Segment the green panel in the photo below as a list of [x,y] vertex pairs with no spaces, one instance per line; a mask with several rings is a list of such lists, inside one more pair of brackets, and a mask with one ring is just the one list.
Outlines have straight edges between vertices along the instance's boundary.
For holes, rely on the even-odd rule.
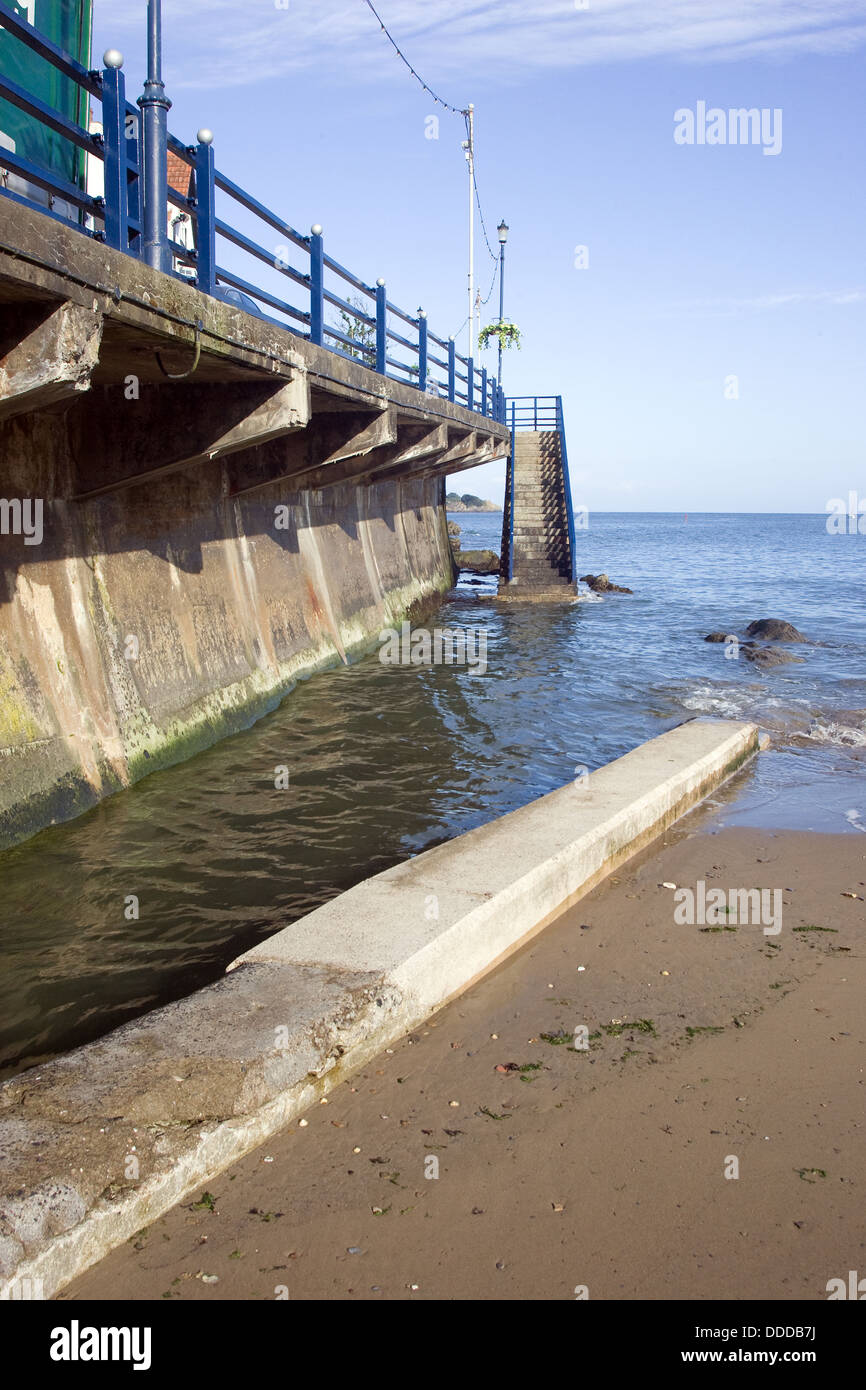
[[[8,32],[0,28],[0,69],[9,79],[84,128],[88,125],[89,94]],[[63,137],[45,127],[34,117],[0,98],[0,130],[14,141],[16,153],[69,180],[84,186],[85,155]],[[11,0],[10,8],[86,68],[90,67],[92,0]]]

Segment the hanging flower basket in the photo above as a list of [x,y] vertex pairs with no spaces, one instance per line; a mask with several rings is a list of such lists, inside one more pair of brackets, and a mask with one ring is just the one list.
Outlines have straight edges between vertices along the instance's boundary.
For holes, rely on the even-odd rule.
[[493,343],[499,343],[504,351],[514,346],[519,350],[521,346],[521,336],[519,328],[513,323],[503,320],[490,324],[481,330],[478,341],[479,349],[483,350]]

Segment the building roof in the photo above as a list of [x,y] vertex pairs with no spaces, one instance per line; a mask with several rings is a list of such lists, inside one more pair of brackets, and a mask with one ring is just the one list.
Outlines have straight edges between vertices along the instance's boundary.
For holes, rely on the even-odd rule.
[[192,177],[192,168],[187,164],[175,153],[168,151],[167,158],[168,185],[179,193],[186,197],[189,196]]

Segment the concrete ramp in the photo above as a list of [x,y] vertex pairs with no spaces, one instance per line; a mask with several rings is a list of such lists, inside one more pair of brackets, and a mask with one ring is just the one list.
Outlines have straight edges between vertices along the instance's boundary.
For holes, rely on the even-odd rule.
[[221,981],[124,1025],[102,1039],[20,1074],[0,1087],[0,1300],[23,1297],[25,1286],[48,1298],[100,1258],[289,1124],[506,957],[711,792],[759,750],[759,731],[751,724],[697,720],[670,731],[573,783],[360,883],[239,957]]

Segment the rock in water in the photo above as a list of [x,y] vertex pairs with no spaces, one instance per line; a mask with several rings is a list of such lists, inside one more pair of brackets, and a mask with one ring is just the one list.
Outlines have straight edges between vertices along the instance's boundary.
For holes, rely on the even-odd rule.
[[728,639],[728,634],[721,632],[713,632],[704,638],[705,642],[718,643],[725,643]]
[[808,640],[791,624],[783,620],[773,619],[763,619],[752,622],[746,630],[747,637],[764,639],[770,641],[795,642],[804,642]]
[[800,664],[803,660],[777,648],[759,645],[753,642],[745,642],[740,644],[740,651],[743,657],[754,664],[763,667],[775,666],[780,664],[795,663]]
[[475,551],[460,551],[456,558],[461,570],[477,574],[494,574],[499,572],[499,557],[492,550],[477,550]]
[[580,578],[580,582],[587,583],[590,588],[595,592],[603,593],[606,592],[632,594],[632,590],[612,583],[607,574],[601,574],[599,575],[585,575]]

